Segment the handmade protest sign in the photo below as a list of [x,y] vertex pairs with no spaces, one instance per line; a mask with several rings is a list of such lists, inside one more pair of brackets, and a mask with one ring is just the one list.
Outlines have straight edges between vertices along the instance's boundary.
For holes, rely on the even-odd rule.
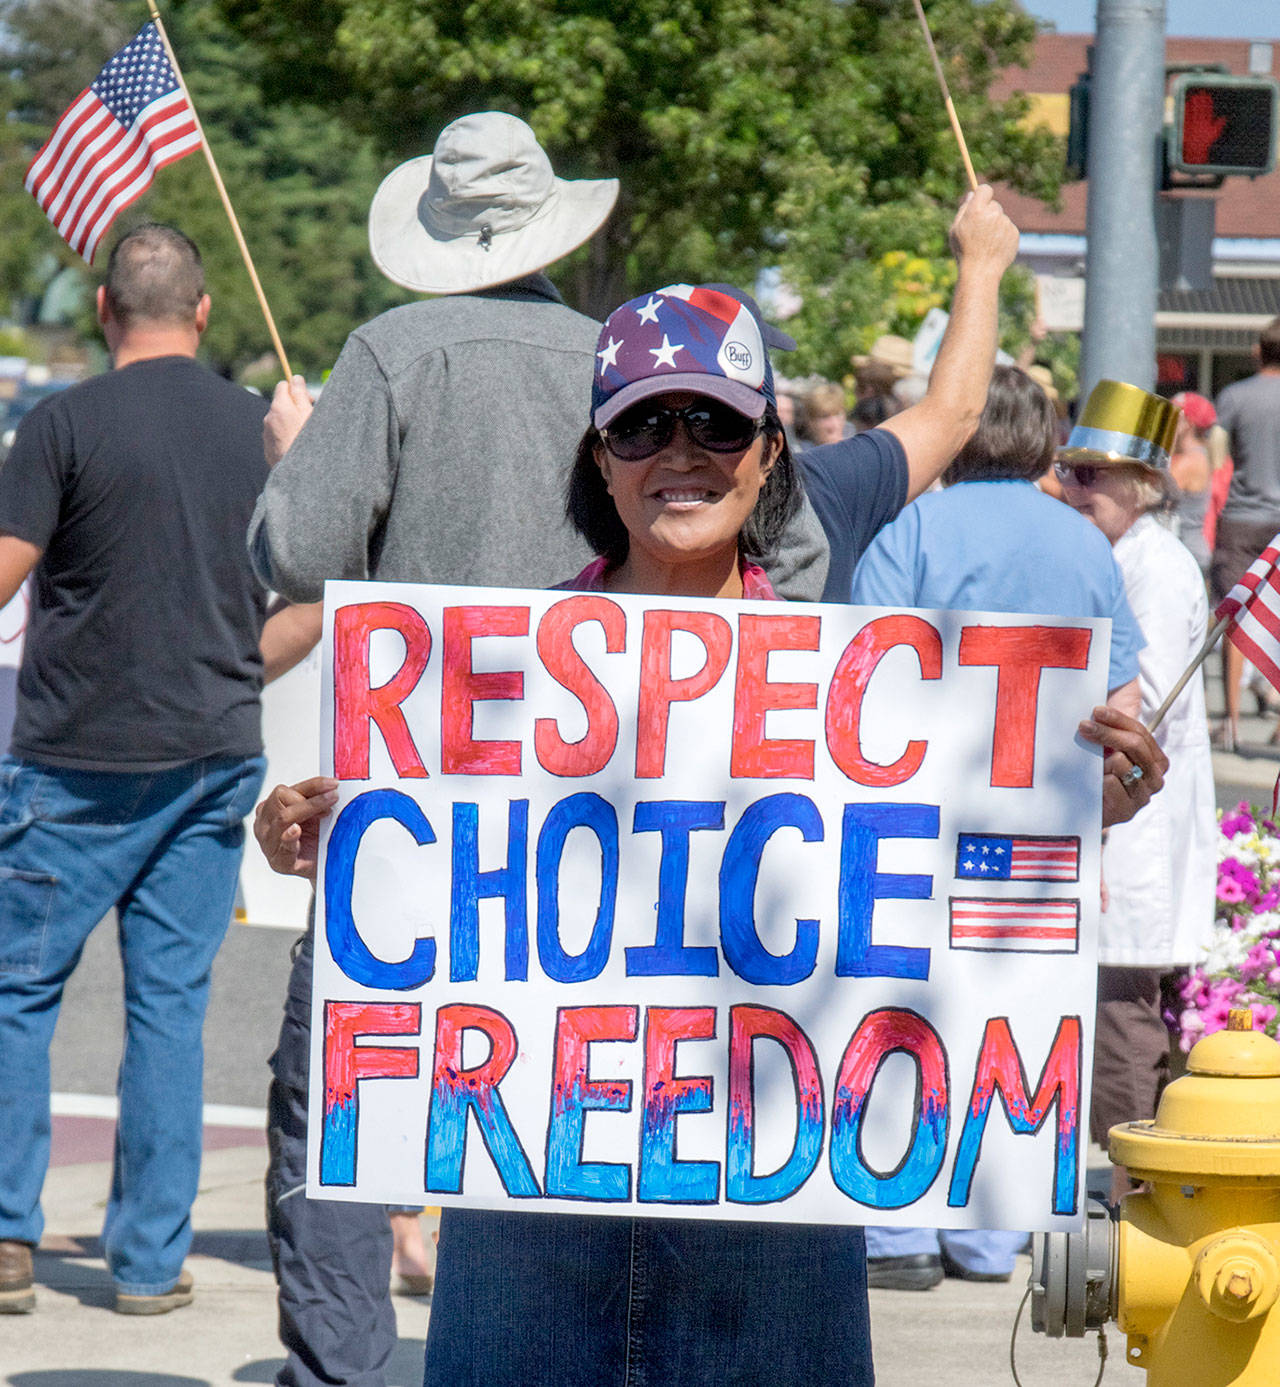
[[1101,779],[1098,752],[1074,734],[1078,720],[1104,698],[1110,623],[961,613],[363,583],[326,586],[322,758],[342,789],[323,836],[318,888],[308,1193],[327,1198],[738,1219],[1059,1229],[1079,1223],[1095,979]]

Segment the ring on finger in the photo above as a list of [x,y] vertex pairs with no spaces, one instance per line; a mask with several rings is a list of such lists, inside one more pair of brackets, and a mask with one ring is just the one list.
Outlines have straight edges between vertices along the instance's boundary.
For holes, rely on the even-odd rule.
[[1121,779],[1121,783],[1126,789],[1140,782],[1144,777],[1143,767],[1134,763]]

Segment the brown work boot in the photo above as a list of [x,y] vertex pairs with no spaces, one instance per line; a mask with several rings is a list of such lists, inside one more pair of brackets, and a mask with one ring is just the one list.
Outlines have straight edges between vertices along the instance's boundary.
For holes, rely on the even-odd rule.
[[0,1240],[0,1313],[16,1314],[29,1313],[35,1309],[36,1300],[33,1285],[33,1271],[32,1248],[28,1243],[13,1240]]
[[190,1304],[194,1296],[194,1281],[191,1272],[183,1267],[177,1282],[170,1291],[154,1295],[134,1295],[117,1291],[114,1308],[117,1313],[131,1315],[159,1315]]

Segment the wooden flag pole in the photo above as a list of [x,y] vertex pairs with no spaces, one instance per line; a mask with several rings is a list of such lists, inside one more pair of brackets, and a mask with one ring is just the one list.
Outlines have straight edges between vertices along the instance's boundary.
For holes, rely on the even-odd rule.
[[1193,675],[1199,668],[1233,618],[1233,614],[1227,614],[1220,618],[1209,631],[1201,648],[1190,664],[1184,671],[1162,703],[1147,726],[1149,731],[1154,732],[1163,720],[1170,708]]
[[160,15],[153,0],[147,0],[149,10],[176,78],[191,111],[204,154],[236,239],[269,331],[272,342],[286,379],[293,375],[253,262],[235,213],[178,62],[171,46]]
[[921,0],[913,0],[914,5],[925,39],[939,85],[943,94],[946,111],[960,151],[971,191],[976,191],[978,182],[962,131],[923,8]]

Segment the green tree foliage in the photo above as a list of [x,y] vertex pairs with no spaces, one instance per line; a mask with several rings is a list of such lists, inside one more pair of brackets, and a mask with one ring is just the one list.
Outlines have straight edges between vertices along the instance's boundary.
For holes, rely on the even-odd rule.
[[[368,204],[385,169],[370,140],[332,113],[299,102],[264,104],[259,84],[259,61],[253,49],[229,29],[209,0],[189,0],[165,8],[166,26],[237,213],[293,369],[315,374],[332,363],[347,333],[358,323],[405,297],[378,274],[369,260],[365,227]],[[13,300],[30,292],[49,253],[97,278],[65,245],[21,185],[26,165],[62,111],[97,73],[105,59],[146,21],[144,6],[119,0],[27,0],[4,11],[11,108],[22,117],[0,128],[0,200],[10,232],[0,256],[0,291]],[[96,271],[104,269],[106,252],[119,234],[144,220],[177,224],[197,241],[204,257],[213,310],[203,346],[205,357],[224,371],[239,372],[272,351],[269,335],[204,157],[197,152],[161,170],[148,193],[118,218],[100,250]],[[267,380],[280,369],[270,361],[261,374]]]
[[142,21],[133,24],[124,6],[97,0],[6,0],[0,7],[0,45],[7,65],[6,80],[9,111],[18,113],[23,120],[39,124],[51,123],[93,79],[106,56],[122,45]]
[[[466,111],[501,108],[529,120],[564,177],[620,177],[623,195],[605,231],[558,272],[576,306],[599,316],[631,293],[675,280],[735,279],[746,284],[762,266],[777,265],[805,303],[792,325],[802,348],[785,368],[843,375],[850,356],[883,330],[915,330],[884,257],[900,250],[928,261],[933,281],[945,281],[946,229],[964,186],[963,172],[910,0],[777,0],[766,6],[744,0],[328,0],[216,0],[225,16],[267,56],[263,89],[339,112],[397,158],[427,152],[442,125]],[[987,94],[995,73],[1026,55],[1035,25],[1013,0],[931,0],[926,6],[975,163],[982,175],[1049,198],[1056,193],[1061,152],[1047,132],[1024,128],[1025,101],[991,102]]]
[[92,79],[105,56],[125,41],[127,34],[117,27],[115,14],[96,0],[11,0],[0,6],[0,81],[7,118],[0,125],[0,201],[6,233],[0,239],[0,311],[19,317],[60,266],[83,264],[58,237],[22,184],[28,163],[59,114]]
[[[384,171],[369,141],[333,115],[301,103],[264,106],[257,84],[255,56],[249,46],[231,36],[212,5],[200,0],[174,7],[167,25],[293,368],[312,374],[330,365],[352,327],[406,297],[378,273],[369,258],[366,225],[368,205]],[[181,225],[201,245],[214,307],[204,345],[214,359],[239,366],[271,349],[266,327],[204,158],[195,154],[164,170],[138,208],[136,219],[152,218]]]

